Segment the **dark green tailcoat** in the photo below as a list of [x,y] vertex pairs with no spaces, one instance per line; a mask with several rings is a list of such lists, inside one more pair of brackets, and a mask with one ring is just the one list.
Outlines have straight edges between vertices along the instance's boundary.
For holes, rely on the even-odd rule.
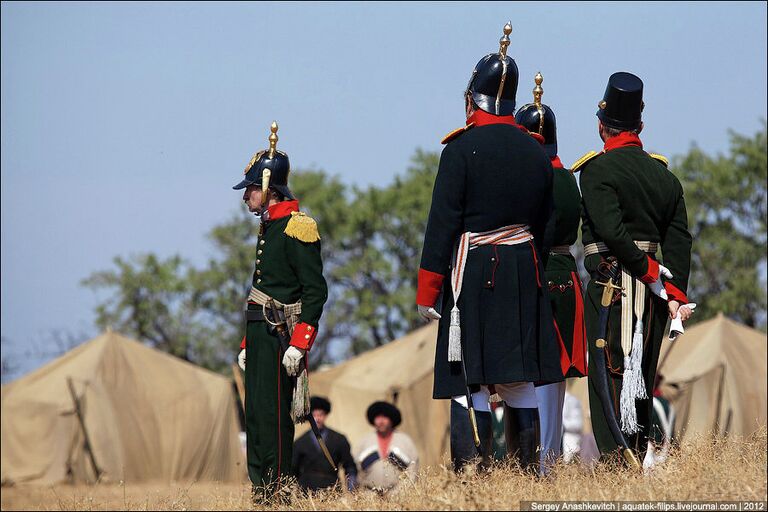
[[[595,283],[605,279],[597,273],[599,263],[609,256],[615,256],[622,267],[638,278],[645,277],[653,266],[648,259],[657,260],[657,254],[648,256],[635,245],[634,241],[659,242],[664,264],[675,276],[665,285],[671,299],[687,302],[685,295],[688,283],[692,239],[687,228],[687,217],[681,184],[662,162],[643,151],[638,138],[636,143],[615,148],[593,158],[581,167],[580,183],[583,201],[582,241],[585,247],[592,242],[604,242],[611,252],[587,256],[585,266],[592,278],[585,293],[585,311],[589,353],[590,405],[592,424],[598,446],[603,454],[614,452],[617,446],[609,432],[595,388],[594,356],[598,327],[598,316],[603,288]],[[644,345],[642,369],[647,395],[651,398],[660,348],[668,318],[667,302],[646,290],[644,321]],[[624,366],[624,356],[621,345],[621,300],[616,300],[611,307],[608,321],[606,357],[609,368],[609,389],[619,419],[619,404]],[[645,449],[650,426],[652,400],[636,400],[637,416],[641,429],[635,436],[625,436],[630,445],[642,455]],[[626,132],[619,137],[626,138]]]

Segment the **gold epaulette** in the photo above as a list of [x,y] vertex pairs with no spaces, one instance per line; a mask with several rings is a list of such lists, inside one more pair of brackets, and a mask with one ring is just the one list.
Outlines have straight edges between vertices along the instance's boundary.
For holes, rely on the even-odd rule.
[[584,155],[575,162],[571,167],[571,172],[574,173],[579,172],[584,165],[593,159],[603,154],[603,152],[598,153],[594,151],[590,151]]
[[446,144],[454,139],[466,131],[472,128],[476,123],[472,122],[462,127],[458,128],[450,132],[441,140],[441,144]]
[[661,163],[666,167],[668,167],[669,163],[668,159],[662,155],[654,153],[648,153],[649,156],[655,160],[659,161]]
[[284,231],[286,235],[297,239],[303,242],[312,243],[321,239],[316,221],[302,212],[291,212],[291,217],[288,222]]

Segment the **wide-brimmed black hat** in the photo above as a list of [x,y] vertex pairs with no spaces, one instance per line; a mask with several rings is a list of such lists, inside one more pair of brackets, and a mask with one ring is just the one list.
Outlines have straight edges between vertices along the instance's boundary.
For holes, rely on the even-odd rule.
[[367,419],[372,426],[376,417],[382,415],[389,417],[392,422],[393,427],[397,427],[402,421],[401,414],[397,407],[390,403],[382,401],[377,401],[370,405],[367,411]]
[[317,409],[323,410],[327,414],[329,414],[331,410],[331,404],[326,398],[319,396],[312,396],[310,399],[310,410],[313,411]]

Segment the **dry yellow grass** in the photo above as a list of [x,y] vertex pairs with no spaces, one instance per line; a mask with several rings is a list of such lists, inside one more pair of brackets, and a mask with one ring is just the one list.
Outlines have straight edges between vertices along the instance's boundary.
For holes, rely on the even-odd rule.
[[[367,492],[348,493],[334,492],[319,493],[308,497],[294,495],[289,508],[297,510],[516,510],[521,500],[664,501],[692,500],[723,501],[766,501],[766,428],[747,439],[729,438],[699,438],[676,451],[667,463],[648,476],[604,465],[588,470],[574,466],[558,466],[552,478],[539,479],[524,475],[514,468],[501,466],[484,476],[458,477],[443,468],[431,468],[424,470],[415,484],[407,484],[400,492],[383,497]],[[128,485],[8,487],[2,489],[2,510],[253,510],[248,486],[193,483],[182,485],[153,484]],[[278,505],[271,508],[255,507],[259,509],[278,510]]]

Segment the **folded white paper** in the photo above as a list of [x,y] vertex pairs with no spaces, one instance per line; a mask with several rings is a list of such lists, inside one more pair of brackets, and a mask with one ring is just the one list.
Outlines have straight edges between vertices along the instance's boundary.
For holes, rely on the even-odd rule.
[[680,306],[678,312],[677,317],[671,320],[670,327],[669,337],[670,341],[674,340],[680,335],[684,333],[684,328],[683,323],[681,319],[680,311],[684,308],[689,308],[692,312],[696,307],[696,303],[690,303]]

